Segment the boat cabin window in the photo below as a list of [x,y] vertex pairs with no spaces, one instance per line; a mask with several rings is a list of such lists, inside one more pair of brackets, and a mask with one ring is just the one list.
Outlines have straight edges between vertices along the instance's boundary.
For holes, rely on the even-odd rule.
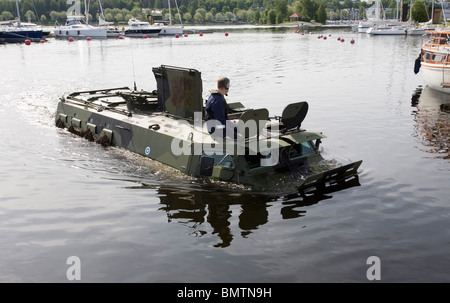
[[443,58],[443,56],[439,54],[433,54],[432,59],[432,61],[439,62],[441,62]]
[[426,60],[424,61],[429,61],[431,58],[431,53],[425,53],[424,59]]

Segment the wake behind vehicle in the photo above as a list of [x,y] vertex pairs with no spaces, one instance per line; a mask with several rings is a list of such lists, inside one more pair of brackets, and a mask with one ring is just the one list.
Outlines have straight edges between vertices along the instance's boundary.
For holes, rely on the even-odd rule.
[[63,97],[58,104],[55,119],[56,125],[98,143],[121,147],[175,168],[187,175],[202,178],[207,178],[247,185],[261,185],[297,171],[302,173],[301,181],[297,186],[300,191],[308,191],[320,189],[357,177],[357,172],[362,160],[338,167],[328,167],[311,175],[312,167],[318,167],[325,161],[320,154],[319,145],[325,136],[318,132],[307,131],[299,128],[308,111],[308,102],[300,102],[287,105],[280,116],[270,117],[267,108],[247,109],[240,103],[230,103],[228,116],[231,121],[229,126],[236,128],[237,138],[224,138],[211,135],[208,131],[205,120],[201,73],[194,69],[162,65],[152,69],[157,83],[157,89],[152,92],[132,90],[127,87],[75,92]]

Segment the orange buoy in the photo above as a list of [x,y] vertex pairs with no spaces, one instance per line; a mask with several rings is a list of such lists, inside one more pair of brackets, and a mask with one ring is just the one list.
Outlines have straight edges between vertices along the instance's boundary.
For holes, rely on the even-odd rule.
[[69,37],[68,41],[71,42],[75,41],[74,40],[74,38],[73,37]]
[[30,45],[31,43],[31,41],[27,39],[27,40],[24,41],[26,45]]

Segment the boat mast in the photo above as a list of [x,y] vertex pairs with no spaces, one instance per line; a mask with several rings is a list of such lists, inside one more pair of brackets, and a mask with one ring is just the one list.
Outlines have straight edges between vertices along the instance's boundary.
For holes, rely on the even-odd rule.
[[168,0],[169,15],[169,25],[172,26],[171,13],[171,11],[170,0]]
[[101,17],[106,21],[102,7],[101,0],[98,0],[101,14]]
[[434,0],[432,2],[431,20],[431,24],[435,23],[434,22]]
[[89,7],[90,0],[89,1],[87,4],[86,1],[87,0],[84,0],[85,8],[85,12],[86,22],[87,26],[89,21],[89,16],[88,11],[89,13]]
[[16,5],[18,17],[18,27],[21,27],[20,18],[20,12],[18,2],[18,0],[16,0]]
[[177,5],[177,1],[175,0],[176,8],[177,6],[177,11],[179,16],[180,23],[182,26],[183,23],[182,22],[181,15],[179,11],[178,5]]

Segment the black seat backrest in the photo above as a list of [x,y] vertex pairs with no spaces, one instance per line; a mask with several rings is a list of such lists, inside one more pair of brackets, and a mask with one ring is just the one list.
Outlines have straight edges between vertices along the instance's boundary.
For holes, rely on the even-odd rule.
[[302,102],[293,103],[286,106],[282,113],[281,121],[286,129],[286,130],[290,130],[296,128],[300,128],[301,124],[305,118],[307,114],[309,106],[307,102],[306,101],[302,101]]

